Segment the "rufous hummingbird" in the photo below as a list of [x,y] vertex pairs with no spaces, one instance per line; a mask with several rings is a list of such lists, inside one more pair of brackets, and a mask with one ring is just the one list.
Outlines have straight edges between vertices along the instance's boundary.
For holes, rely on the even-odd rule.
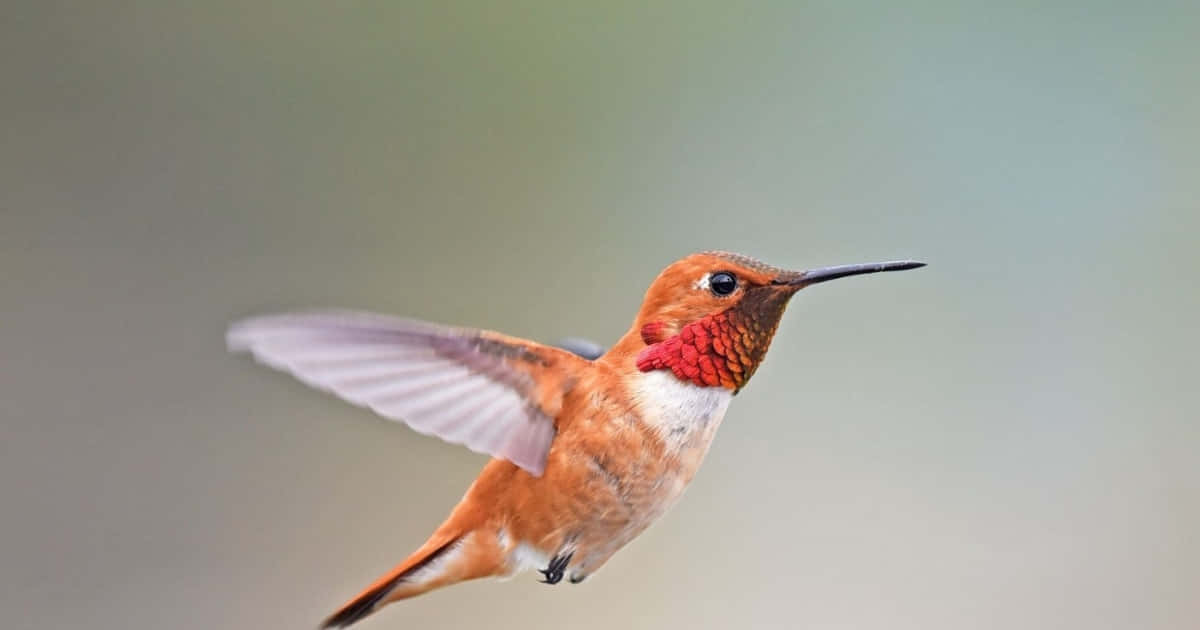
[[230,328],[227,344],[308,383],[412,428],[493,456],[445,521],[420,548],[331,615],[321,627],[346,627],[388,603],[461,581],[537,569],[548,584],[581,582],[674,505],[697,471],[730,402],[760,366],[790,297],[806,286],[848,276],[921,267],[923,262],[899,261],[787,271],[741,255],[716,251],[693,254],[666,267],[650,286],[632,326],[610,350],[594,357],[489,331],[451,327],[369,313],[327,311],[272,315],[243,320]]

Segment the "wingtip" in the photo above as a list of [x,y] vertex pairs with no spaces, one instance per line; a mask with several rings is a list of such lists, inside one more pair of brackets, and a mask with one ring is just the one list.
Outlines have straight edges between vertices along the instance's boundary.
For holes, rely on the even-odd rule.
[[249,351],[253,344],[251,332],[250,330],[253,319],[245,319],[236,321],[229,326],[225,335],[226,350],[232,353],[239,353]]
[[288,326],[312,318],[341,316],[342,312],[329,309],[325,310],[315,310],[257,315],[244,318],[235,321],[228,327],[225,337],[227,348],[230,352],[240,352],[253,351],[255,346],[265,337],[287,330]]

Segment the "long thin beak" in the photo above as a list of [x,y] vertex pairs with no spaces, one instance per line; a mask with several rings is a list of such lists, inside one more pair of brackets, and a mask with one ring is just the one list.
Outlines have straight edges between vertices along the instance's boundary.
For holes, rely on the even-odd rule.
[[787,272],[774,279],[773,284],[794,286],[798,289],[810,285],[849,276],[882,272],[908,270],[923,267],[926,263],[910,260],[872,263],[854,264],[819,268],[801,272]]

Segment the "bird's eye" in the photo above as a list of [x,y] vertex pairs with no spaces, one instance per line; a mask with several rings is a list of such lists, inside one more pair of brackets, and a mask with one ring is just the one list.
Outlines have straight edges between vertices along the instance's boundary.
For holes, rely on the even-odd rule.
[[728,272],[719,272],[711,275],[709,282],[709,286],[712,293],[718,296],[728,296],[736,290],[737,286],[737,280],[735,276]]

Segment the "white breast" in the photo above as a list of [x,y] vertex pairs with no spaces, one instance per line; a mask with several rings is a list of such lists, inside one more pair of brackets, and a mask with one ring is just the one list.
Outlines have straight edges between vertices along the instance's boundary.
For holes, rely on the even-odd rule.
[[682,381],[667,370],[656,370],[639,375],[635,388],[638,404],[641,409],[644,421],[656,429],[662,437],[669,451],[676,451],[681,455],[698,448],[699,453],[687,453],[702,458],[725,414],[733,393],[724,387],[702,387]]

